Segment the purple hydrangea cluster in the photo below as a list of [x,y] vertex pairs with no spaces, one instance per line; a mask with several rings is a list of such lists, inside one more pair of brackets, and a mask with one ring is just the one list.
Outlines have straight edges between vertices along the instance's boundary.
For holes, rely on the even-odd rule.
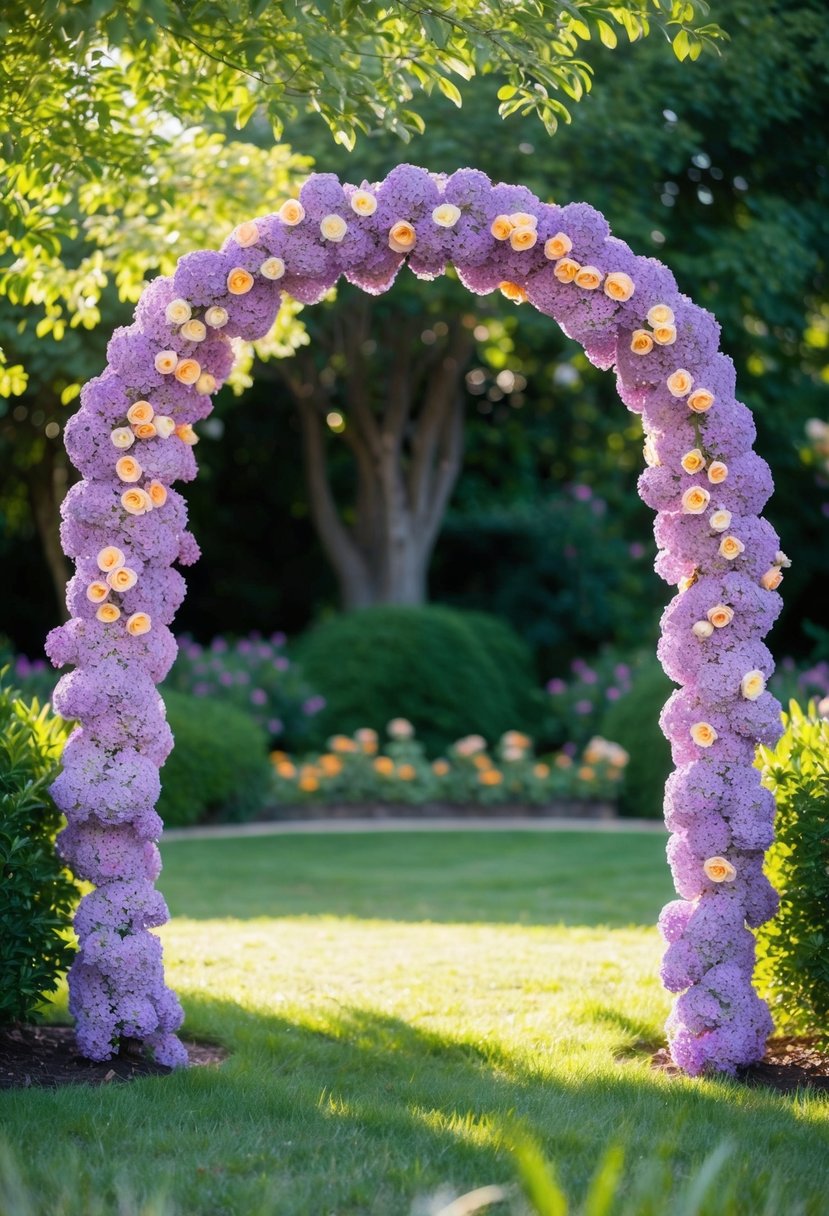
[[719,328],[714,318],[681,294],[669,269],[614,238],[603,216],[587,204],[545,204],[523,186],[493,184],[477,170],[462,169],[447,177],[402,164],[378,184],[344,185],[332,174],[313,174],[277,212],[239,225],[220,249],[182,256],[173,277],[154,280],[143,294],[131,326],[114,331],[104,373],[84,387],[81,408],[66,429],[66,448],[83,477],[63,502],[62,544],[77,566],[66,595],[72,619],[48,637],[52,662],[73,665],[54,695],[57,710],[81,723],[69,741],[53,794],[68,820],[59,848],[76,873],[98,887],[82,901],[76,920],[81,949],[69,980],[81,1051],[105,1059],[123,1036],[140,1039],[165,1063],[179,1064],[186,1056],[175,1035],[182,1012],[164,983],[160,947],[149,931],[166,920],[166,907],[153,885],[159,871],[158,771],[173,744],[156,685],[168,671],[177,651],[169,627],[185,589],[174,565],[195,562],[199,548],[186,527],[186,506],[171,484],[195,477],[194,430],[233,365],[232,338],[262,338],[273,324],[283,291],[305,303],[317,302],[342,276],[371,294],[387,291],[405,261],[419,278],[433,279],[450,263],[471,292],[503,294],[553,317],[600,368],[615,367],[621,399],[644,419],[646,468],[639,493],[656,511],[657,572],[680,590],[664,615],[659,656],[678,685],[661,718],[678,767],[666,787],[666,821],[673,834],[667,851],[681,899],[665,908],[660,923],[666,942],[663,982],[678,995],[668,1027],[674,1060],[692,1075],[708,1068],[729,1072],[762,1056],[771,1019],[752,989],[754,929],[773,913],[776,899],[761,869],[771,839],[774,807],[751,764],[756,740],[772,743],[779,733],[779,706],[765,689],[773,663],[762,641],[780,609],[777,588],[786,560],[773,529],[759,515],[773,488],[768,466],[751,450],[755,432],[749,410],[735,399],[734,365],[719,350]]

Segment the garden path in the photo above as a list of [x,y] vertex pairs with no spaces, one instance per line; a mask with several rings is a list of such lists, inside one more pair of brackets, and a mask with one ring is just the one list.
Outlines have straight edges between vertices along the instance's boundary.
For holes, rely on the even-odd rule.
[[632,832],[666,832],[662,820],[624,819],[543,818],[531,817],[464,817],[439,818],[369,818],[288,820],[239,824],[229,824],[164,830],[162,843],[185,840],[300,834],[347,834],[389,832],[525,831]]

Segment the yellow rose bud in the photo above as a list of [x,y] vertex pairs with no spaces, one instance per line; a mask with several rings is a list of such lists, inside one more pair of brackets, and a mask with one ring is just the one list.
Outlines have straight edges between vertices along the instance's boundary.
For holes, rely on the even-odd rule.
[[588,265],[580,268],[575,277],[575,284],[585,290],[596,290],[602,283],[603,276],[600,270],[596,266]]
[[231,270],[227,276],[227,287],[230,294],[239,295],[247,294],[252,288],[254,284],[253,276],[245,269],[237,267]]
[[130,448],[135,440],[135,436],[132,430],[126,427],[120,427],[114,429],[111,433],[111,441],[116,448],[122,450]]
[[730,525],[732,516],[730,511],[723,509],[719,509],[711,514],[709,518],[709,524],[712,529],[717,532],[726,532]]
[[691,393],[688,398],[687,403],[690,409],[697,413],[703,413],[710,409],[714,402],[715,397],[708,389],[700,388]]
[[766,687],[766,682],[763,673],[758,668],[745,674],[742,678],[740,686],[741,692],[743,697],[748,700],[753,701],[757,700],[764,692]]
[[153,420],[154,416],[154,410],[152,405],[148,402],[144,400],[139,400],[131,405],[127,412],[127,418],[129,423],[133,425],[145,424]]
[[197,381],[201,373],[201,367],[198,361],[192,358],[184,358],[179,361],[175,370],[175,378],[180,382],[186,385],[192,385]]
[[132,429],[135,437],[142,440],[146,440],[155,436],[158,431],[154,422],[135,425]]
[[241,247],[248,247],[256,244],[259,239],[259,230],[257,224],[253,221],[246,221],[236,227],[233,231],[232,236],[236,243]]
[[175,432],[177,437],[190,446],[194,446],[198,441],[198,437],[190,423],[176,425]]
[[295,226],[302,222],[305,217],[305,210],[302,204],[298,200],[290,199],[282,204],[277,214],[279,219],[288,226]]
[[514,228],[510,235],[510,243],[512,248],[517,251],[522,251],[530,249],[536,245],[538,237],[535,228],[527,225],[520,227]]
[[647,331],[643,329],[639,329],[634,331],[631,337],[630,349],[634,353],[642,355],[648,354],[653,348],[654,344],[652,335]]
[[556,260],[565,256],[570,253],[573,247],[572,240],[565,234],[560,232],[546,240],[544,247],[545,256],[550,260]]
[[526,227],[537,228],[538,221],[536,216],[529,213],[517,212],[509,215],[509,220],[513,228]]
[[285,264],[282,258],[276,257],[271,257],[262,262],[258,272],[265,278],[271,281],[276,281],[283,277],[285,273]]
[[710,492],[704,488],[698,487],[690,487],[682,496],[682,509],[684,513],[697,515],[703,513],[707,507],[710,501]]
[[99,551],[97,558],[97,562],[99,569],[103,572],[107,573],[119,568],[125,564],[126,558],[124,553],[118,546],[108,546]]
[[398,221],[390,228],[388,239],[388,245],[394,252],[407,252],[413,248],[416,242],[416,233],[412,224],[407,221]]
[[655,342],[660,345],[667,346],[675,343],[677,336],[676,328],[672,325],[659,325],[653,328],[653,337]]
[[493,236],[496,240],[503,241],[508,240],[512,232],[513,226],[509,216],[501,214],[495,217],[491,224],[490,231]]
[[554,267],[553,273],[557,280],[565,284],[573,282],[578,274],[581,268],[579,264],[571,259],[564,257],[557,261]]
[[728,469],[726,464],[721,461],[713,461],[709,467],[707,474],[709,482],[713,484],[720,484],[726,480],[728,475]]
[[211,306],[206,310],[204,318],[206,324],[212,328],[217,329],[223,328],[227,324],[229,317],[225,308],[218,306]]
[[148,486],[148,493],[154,507],[158,508],[164,505],[168,496],[166,487],[159,481],[155,479]]
[[133,636],[140,636],[150,631],[151,627],[151,618],[148,613],[139,611],[132,614],[126,621],[126,628],[128,633]]
[[206,327],[204,323],[197,319],[191,319],[182,325],[180,333],[187,341],[200,342],[204,340],[206,336]]
[[443,228],[453,228],[461,216],[461,211],[459,207],[450,203],[444,203],[436,207],[432,212],[432,219],[435,224]]
[[692,725],[690,729],[690,734],[692,739],[696,745],[705,748],[711,747],[718,737],[716,730],[709,724],[705,722],[699,722]]
[[164,439],[169,438],[175,431],[175,423],[171,416],[156,415],[154,419],[154,423],[158,435]]
[[374,194],[365,190],[357,190],[351,197],[350,204],[353,211],[360,216],[370,216],[376,211],[377,205],[377,200]]
[[145,514],[152,509],[152,502],[145,490],[138,488],[132,488],[121,494],[121,502],[125,510],[130,514],[138,516]]
[[324,217],[320,223],[320,231],[323,238],[331,241],[337,243],[341,242],[347,231],[347,223],[342,217],[333,213]]
[[138,576],[136,572],[127,566],[123,566],[108,573],[106,581],[109,587],[116,592],[123,593],[135,586],[138,580]]
[[105,582],[97,580],[89,584],[86,591],[86,595],[88,600],[93,603],[100,603],[108,597],[109,593],[109,588]]
[[685,472],[693,475],[705,467],[705,459],[700,449],[696,448],[686,453],[682,458],[681,465]]
[[630,276],[623,272],[612,272],[606,277],[603,289],[606,295],[612,299],[621,302],[626,301],[632,297],[635,291],[635,285]]
[[216,391],[217,387],[217,382],[214,376],[210,373],[206,372],[202,372],[199,376],[195,384],[196,390],[199,395],[210,395]]
[[499,289],[504,297],[517,304],[524,302],[527,298],[527,294],[524,288],[510,281],[504,281],[499,284]]
[[176,298],[167,305],[165,311],[165,316],[169,324],[180,325],[188,321],[191,316],[191,306],[187,301],[181,298]]
[[734,612],[732,608],[723,604],[717,604],[708,610],[706,615],[712,627],[723,628],[730,624],[734,616]]
[[667,387],[672,396],[679,398],[687,395],[693,386],[693,378],[687,370],[683,369],[678,369],[670,375],[666,381]]
[[164,350],[157,353],[154,360],[155,369],[162,375],[172,374],[175,370],[178,360],[178,356],[176,352],[171,350]]
[[783,574],[779,567],[773,566],[768,571],[763,574],[760,581],[763,588],[769,590],[775,590],[779,587],[783,580]]
[[131,456],[124,456],[118,460],[115,467],[116,473],[121,481],[129,483],[134,483],[140,480],[143,472],[142,468],[138,462]]
[[121,610],[115,605],[111,603],[103,603],[98,608],[95,615],[98,620],[104,623],[112,623],[118,620],[121,615]]
[[673,324],[675,319],[673,311],[670,307],[664,304],[656,304],[650,308],[647,314],[647,322],[653,327],[666,324]]
[[692,631],[697,638],[702,639],[706,639],[712,635],[714,627],[710,621],[701,620],[694,623],[692,627]]
[[736,869],[728,860],[719,856],[708,858],[704,863],[703,869],[707,877],[712,881],[716,883],[727,882],[733,881],[736,876]]
[[729,560],[733,560],[742,554],[745,548],[744,544],[736,537],[728,535],[721,540],[719,548],[719,554]]

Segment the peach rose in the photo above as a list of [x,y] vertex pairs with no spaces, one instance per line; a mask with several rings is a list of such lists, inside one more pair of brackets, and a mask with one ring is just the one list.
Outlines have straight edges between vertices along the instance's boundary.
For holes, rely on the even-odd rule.
[[229,272],[227,276],[227,287],[229,292],[234,295],[240,295],[247,294],[252,288],[254,284],[253,276],[246,270],[242,268],[236,267]]
[[655,342],[660,345],[667,346],[675,343],[677,336],[676,328],[672,325],[668,324],[664,324],[653,327],[653,337]]
[[126,558],[124,553],[118,546],[107,546],[99,551],[97,555],[97,562],[99,569],[103,572],[110,572],[121,567],[125,564]]
[[98,620],[104,623],[112,623],[118,620],[121,616],[121,610],[115,604],[109,603],[103,603],[98,608],[95,615]]
[[139,611],[132,614],[126,621],[126,628],[128,633],[133,636],[140,636],[150,631],[151,627],[151,618],[149,614],[145,612]]
[[162,350],[156,354],[154,361],[155,368],[160,374],[165,375],[172,374],[175,370],[178,360],[177,352],[170,350]]
[[565,284],[573,282],[580,271],[581,267],[578,263],[571,259],[564,257],[557,261],[554,267],[553,273],[557,280]]
[[720,484],[726,480],[728,475],[728,467],[723,461],[713,461],[708,468],[707,475],[709,481],[713,484]]
[[86,596],[89,601],[96,604],[100,603],[108,597],[109,593],[109,588],[105,582],[97,580],[89,584],[86,591]]
[[639,329],[634,331],[631,337],[630,349],[634,353],[641,355],[648,354],[653,348],[654,344],[652,335],[647,331],[643,329]]
[[672,309],[668,306],[664,304],[656,304],[650,308],[647,314],[647,322],[653,327],[661,325],[670,325],[674,323],[675,317]]
[[529,213],[517,212],[509,215],[509,219],[514,228],[521,227],[527,227],[537,228],[538,221],[537,217]]
[[691,487],[683,493],[681,501],[683,512],[695,515],[702,514],[706,509],[710,501],[710,492],[702,487]]
[[236,243],[241,247],[248,247],[257,243],[259,239],[259,230],[257,224],[253,221],[246,221],[236,227],[233,231],[232,236]]
[[365,190],[357,190],[352,195],[350,201],[351,208],[357,215],[364,216],[370,216],[376,211],[377,205],[377,200],[374,194]]
[[687,395],[693,386],[693,376],[685,369],[676,369],[667,379],[666,384],[668,389],[672,396],[679,398]]
[[166,503],[168,495],[166,487],[159,481],[155,479],[148,486],[148,493],[154,507],[161,507]]
[[115,467],[116,473],[121,481],[129,483],[134,483],[140,480],[143,472],[142,468],[138,462],[132,456],[124,456],[118,460]]
[[177,437],[190,446],[194,446],[199,441],[191,423],[184,423],[176,426],[174,431]]
[[525,289],[519,285],[509,281],[504,281],[499,284],[499,289],[504,297],[517,304],[524,302],[527,298],[527,294]]
[[131,447],[135,440],[135,436],[132,430],[126,427],[118,427],[113,430],[110,437],[113,444],[117,449],[123,450]]
[[534,247],[538,240],[536,229],[528,225],[524,225],[513,229],[510,235],[510,244],[513,249],[517,251],[521,251],[528,250]]
[[111,589],[120,593],[126,592],[136,585],[138,578],[137,573],[132,569],[126,566],[122,566],[116,570],[111,571],[107,576],[106,582]]
[[204,318],[206,324],[212,328],[217,329],[223,328],[227,324],[229,317],[226,309],[220,306],[211,306],[206,310]]
[[432,212],[432,219],[435,224],[443,228],[452,228],[457,222],[461,216],[461,211],[459,207],[450,203],[444,203],[436,207]]
[[730,535],[726,535],[721,541],[719,547],[719,554],[729,560],[734,560],[744,552],[745,546],[739,539]]
[[556,260],[564,257],[571,252],[573,245],[572,240],[565,234],[560,232],[546,240],[544,247],[545,256],[550,260]]
[[154,419],[154,425],[159,436],[164,439],[169,438],[174,433],[176,425],[172,417],[161,415],[156,415]]
[[576,285],[586,290],[595,290],[601,285],[603,277],[602,273],[596,266],[588,265],[580,268],[575,278]]
[[717,628],[723,628],[730,624],[734,616],[734,610],[730,607],[720,603],[710,608],[706,614],[711,626]]
[[153,420],[155,411],[152,405],[148,401],[140,400],[131,405],[127,412],[127,419],[130,424],[135,425],[147,423]]
[[195,385],[196,391],[199,395],[210,395],[216,391],[217,387],[217,381],[211,373],[203,372],[199,375]]
[[736,874],[736,869],[728,860],[720,856],[716,856],[707,859],[704,863],[703,870],[710,881],[717,883],[734,881]]
[[165,310],[165,315],[166,319],[170,324],[177,325],[181,325],[191,318],[191,306],[184,298],[177,298],[169,302]]
[[129,514],[136,515],[143,515],[152,509],[152,502],[146,491],[140,488],[134,487],[124,492],[121,496],[121,502],[123,507]]
[[717,532],[724,532],[729,528],[731,521],[731,512],[725,509],[720,509],[713,512],[709,517],[709,524],[712,529]]
[[681,465],[685,472],[691,474],[695,474],[705,467],[705,459],[700,449],[696,448],[686,453],[681,460]]
[[690,728],[690,734],[693,741],[697,746],[705,748],[711,747],[718,737],[716,730],[709,723],[703,722],[694,723]]
[[284,202],[277,213],[279,219],[288,226],[295,226],[302,222],[305,217],[305,210],[302,204],[298,200],[290,199]]
[[760,581],[763,588],[769,590],[776,590],[781,584],[783,579],[783,575],[779,567],[773,566],[763,574]]
[[631,298],[635,291],[635,285],[631,277],[623,272],[610,272],[605,279],[603,290],[608,297],[616,301],[623,302]]
[[192,385],[197,381],[201,373],[201,365],[196,359],[190,358],[180,359],[175,370],[175,378],[180,382],[186,385]]
[[755,669],[745,674],[741,679],[740,688],[743,697],[748,700],[753,701],[757,700],[764,692],[766,687],[766,682],[763,673],[759,669]]
[[337,243],[342,241],[347,232],[348,226],[344,218],[334,213],[325,216],[320,222],[320,233],[324,239]]
[[155,436],[157,432],[157,428],[154,422],[135,425],[132,429],[135,437],[142,440],[146,440]]
[[679,593],[681,594],[692,588],[698,580],[699,575],[696,569],[691,575],[683,577],[678,581],[677,585]]
[[394,223],[389,231],[388,244],[391,249],[396,252],[408,252],[413,248],[416,242],[416,233],[412,224],[402,220]]
[[285,273],[285,264],[282,258],[276,257],[271,257],[263,261],[259,269],[259,273],[265,278],[271,281],[275,281],[281,279]]
[[692,627],[692,631],[695,636],[700,639],[705,639],[709,637],[713,634],[714,627],[710,621],[701,620],[694,623]]
[[513,226],[509,216],[501,214],[495,217],[492,222],[490,228],[490,232],[496,240],[505,241],[509,239],[512,231]]
[[699,388],[693,391],[688,398],[687,403],[690,409],[697,413],[703,413],[710,409],[714,402],[715,398],[713,394],[706,388]]
[[201,320],[195,319],[191,319],[182,325],[180,333],[187,341],[200,342],[205,339],[207,330],[205,325]]

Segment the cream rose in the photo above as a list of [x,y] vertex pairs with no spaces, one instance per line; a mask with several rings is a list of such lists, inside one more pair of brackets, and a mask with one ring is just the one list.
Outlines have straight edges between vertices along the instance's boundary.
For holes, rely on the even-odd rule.
[[502,241],[509,240],[513,226],[509,216],[501,214],[495,217],[492,222],[490,228],[491,235],[497,240]]
[[99,568],[102,572],[110,572],[121,567],[125,564],[126,558],[124,553],[118,546],[107,546],[98,552],[96,560]]
[[716,730],[707,722],[696,722],[690,728],[690,734],[693,741],[697,746],[705,748],[711,747],[718,737]]
[[95,615],[98,620],[104,623],[112,623],[118,620],[121,616],[121,610],[115,604],[109,603],[103,603],[98,608]]
[[692,631],[697,638],[701,639],[705,639],[711,636],[714,628],[710,621],[701,620],[694,623],[692,627]]
[[726,532],[730,525],[732,516],[731,512],[725,509],[718,509],[711,514],[709,518],[709,524],[712,529],[717,532]]
[[223,328],[228,322],[229,316],[226,310],[220,306],[211,306],[206,310],[204,318],[206,324],[212,328],[217,329]]
[[791,561],[783,551],[777,551],[773,563],[776,566],[787,569],[791,567]]
[[154,361],[155,368],[160,374],[165,375],[172,374],[175,370],[178,360],[178,356],[176,352],[172,350],[162,350],[156,354]]
[[728,476],[728,467],[723,461],[713,461],[708,468],[707,475],[709,481],[713,484],[720,484],[726,480]]
[[176,325],[180,325],[186,322],[191,316],[191,306],[184,298],[177,298],[169,302],[165,310],[165,316],[167,321],[171,324]]
[[276,257],[271,257],[262,262],[258,272],[265,278],[271,281],[276,281],[282,278],[285,273],[285,264],[282,258]]
[[200,395],[210,395],[216,391],[217,387],[217,382],[214,376],[210,373],[206,372],[202,372],[199,376],[195,384],[196,392]]
[[396,252],[408,252],[413,248],[416,242],[416,233],[412,224],[402,220],[394,223],[389,231],[388,244],[391,249]]
[[602,273],[597,267],[590,265],[581,267],[575,277],[575,282],[578,287],[587,290],[595,290],[601,285],[603,277]]
[[204,340],[206,336],[206,327],[204,323],[197,319],[191,319],[181,326],[180,334],[188,341],[199,342]]
[[347,232],[348,226],[344,218],[334,213],[324,216],[320,223],[320,232],[323,238],[332,242],[337,243],[342,241]]
[[290,199],[284,202],[277,213],[279,219],[288,226],[295,226],[302,222],[305,217],[305,210],[302,204],[298,200]]
[[155,436],[157,432],[157,428],[154,422],[150,422],[136,425],[132,428],[135,438],[143,440],[149,439]]
[[117,427],[111,433],[111,441],[116,448],[122,450],[127,449],[132,446],[135,440],[135,436],[132,430],[126,427]]
[[721,540],[719,547],[719,554],[729,560],[733,560],[742,554],[745,548],[744,544],[736,537],[728,535]]
[[199,441],[191,423],[184,423],[176,426],[175,431],[176,436],[190,446],[194,446]]
[[121,503],[125,510],[130,514],[138,516],[145,514],[152,509],[152,502],[145,490],[135,487],[124,492],[121,496]]
[[148,613],[139,611],[132,614],[126,621],[126,626],[127,632],[133,636],[140,636],[150,631],[151,627],[151,618]]
[[526,290],[519,285],[509,281],[502,281],[499,285],[499,289],[504,297],[517,304],[526,301],[527,297]]
[[140,480],[143,472],[141,465],[132,456],[123,456],[116,463],[115,470],[118,477],[121,481],[128,483],[134,483]]
[[236,243],[241,247],[248,247],[257,243],[259,239],[259,230],[257,224],[253,221],[246,221],[236,227],[233,231],[232,236]]
[[702,514],[706,509],[710,501],[710,492],[702,487],[691,487],[683,493],[681,501],[683,512],[695,515]]
[[168,496],[166,487],[159,481],[155,479],[148,485],[148,493],[154,507],[158,508],[165,504]]
[[655,342],[660,345],[667,346],[675,344],[677,333],[675,326],[668,324],[658,325],[653,328],[653,337]]
[[643,454],[646,464],[650,467],[658,467],[662,465],[658,455],[655,444],[654,437],[647,434],[643,448]]
[[510,244],[513,249],[517,251],[521,251],[528,250],[534,247],[537,242],[538,236],[535,228],[527,225],[519,227],[514,227],[510,235]]
[[139,400],[131,405],[127,412],[127,419],[130,424],[135,425],[147,423],[153,420],[154,416],[154,408],[147,400]]
[[229,272],[226,280],[228,291],[234,295],[240,295],[247,294],[252,288],[254,284],[253,276],[246,270],[242,268],[236,267]]
[[680,368],[673,372],[667,379],[666,384],[668,389],[672,396],[679,398],[687,395],[693,386],[693,376],[685,369]]
[[365,190],[357,190],[351,197],[350,204],[353,211],[358,215],[367,217],[372,215],[376,211],[377,205],[377,200],[374,194]]
[[692,475],[697,473],[705,467],[706,461],[700,449],[695,448],[686,453],[681,460],[681,465],[684,471]]
[[630,349],[634,353],[641,355],[649,354],[653,348],[654,344],[652,335],[647,331],[643,329],[639,329],[634,331],[631,337]]
[[647,314],[647,322],[653,327],[661,325],[672,325],[676,319],[672,309],[665,304],[656,304],[650,308]]
[[560,232],[546,240],[544,247],[545,257],[550,260],[556,260],[564,257],[571,252],[573,245],[572,240],[564,233]]
[[635,285],[631,277],[623,272],[611,272],[606,277],[603,288],[605,294],[610,298],[616,301],[623,302],[631,298],[635,291]]
[[766,687],[766,682],[763,673],[759,669],[755,669],[745,674],[741,679],[740,688],[743,697],[748,700],[753,701],[757,700],[764,692]]
[[527,227],[537,228],[538,221],[537,217],[529,213],[517,212],[509,215],[509,219],[513,227]]
[[184,358],[179,361],[175,370],[175,378],[180,382],[186,385],[190,385],[195,384],[201,373],[201,366],[199,362],[192,358]]
[[162,439],[167,439],[174,433],[176,424],[171,416],[155,415],[154,422],[157,433]]
[[712,627],[723,628],[730,624],[734,616],[734,610],[730,607],[720,603],[712,607],[708,610],[706,615]]
[[432,219],[435,224],[443,228],[453,228],[461,216],[461,211],[459,207],[450,203],[444,203],[436,207],[432,212]]
[[138,580],[138,575],[134,570],[126,566],[122,566],[116,570],[110,572],[107,576],[106,582],[111,589],[122,594],[135,586]]
[[781,584],[783,579],[783,575],[779,567],[774,566],[763,574],[760,581],[764,589],[769,590],[776,590]]
[[690,409],[697,413],[703,413],[710,409],[714,402],[715,398],[713,394],[706,388],[698,388],[688,396],[687,403]]
[[710,881],[717,883],[734,881],[736,874],[736,868],[726,859],[720,856],[716,856],[707,859],[704,863],[703,868],[704,872]]
[[92,603],[98,604],[105,600],[109,594],[109,588],[104,581],[96,580],[89,584],[86,590],[86,597]]
[[564,284],[572,283],[575,279],[581,269],[581,265],[569,258],[564,257],[557,261],[554,267],[553,273],[557,280]]

